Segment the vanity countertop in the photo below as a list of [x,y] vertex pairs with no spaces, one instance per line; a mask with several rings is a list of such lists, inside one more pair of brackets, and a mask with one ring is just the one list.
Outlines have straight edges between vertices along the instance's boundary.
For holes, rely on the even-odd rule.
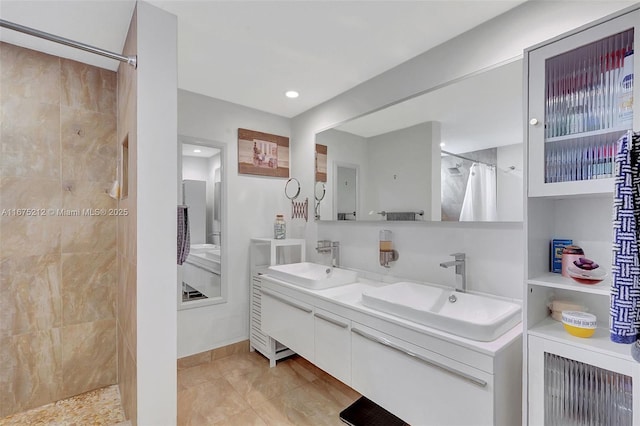
[[262,276],[278,286],[286,293],[301,294],[309,296],[361,313],[405,327],[419,333],[438,338],[483,354],[493,356],[522,335],[522,321],[517,325],[493,341],[485,342],[473,340],[455,335],[450,333],[426,326],[392,315],[369,308],[362,303],[362,293],[367,290],[386,286],[393,283],[377,281],[365,278],[358,278],[357,282],[326,289],[316,290],[309,289],[272,277],[266,273]]

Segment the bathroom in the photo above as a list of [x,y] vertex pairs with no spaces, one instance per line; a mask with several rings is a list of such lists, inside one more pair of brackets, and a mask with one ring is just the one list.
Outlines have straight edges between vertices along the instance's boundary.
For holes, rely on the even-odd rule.
[[[452,253],[463,251],[468,255],[468,284],[472,289],[521,300],[523,291],[525,230],[522,222],[496,223],[384,223],[393,233],[393,242],[401,257],[387,270],[380,267],[377,249],[380,223],[345,223],[313,220],[314,180],[313,172],[316,134],[338,124],[413,96],[426,90],[522,56],[523,49],[627,7],[632,3],[600,2],[583,6],[526,2],[487,24],[481,25],[434,49],[293,118],[244,106],[201,94],[194,88],[176,90],[175,81],[176,52],[164,49],[164,45],[175,46],[175,35],[164,34],[177,23],[147,3],[138,3],[138,55],[142,57],[145,47],[153,52],[154,43],[163,43],[162,57],[152,57],[160,63],[152,71],[141,63],[138,69],[138,139],[137,202],[137,299],[133,299],[137,321],[137,407],[137,424],[165,424],[178,413],[176,360],[245,342],[249,337],[250,283],[249,242],[251,238],[271,236],[275,214],[283,213],[287,219],[287,237],[305,239],[308,260],[321,260],[314,254],[317,240],[341,241],[341,262],[343,266],[413,279],[453,284],[454,272],[438,266]],[[226,213],[222,225],[222,283],[227,292],[224,302],[176,312],[175,206],[178,195],[178,149],[175,135],[187,136],[202,145],[221,146],[226,154],[222,190]],[[237,173],[237,128],[253,129],[290,138],[290,175],[300,181],[301,193],[297,200],[310,199],[309,220],[289,219],[292,203],[283,195],[286,179],[260,178]],[[176,105],[173,111],[155,100],[160,92]],[[3,19],[19,21],[18,17],[3,11]],[[523,35],[515,28],[532,28]],[[543,27],[534,24],[541,21],[549,24]],[[152,167],[143,158],[153,158]],[[429,66],[437,57],[438,67]],[[167,75],[155,75],[162,69]]]

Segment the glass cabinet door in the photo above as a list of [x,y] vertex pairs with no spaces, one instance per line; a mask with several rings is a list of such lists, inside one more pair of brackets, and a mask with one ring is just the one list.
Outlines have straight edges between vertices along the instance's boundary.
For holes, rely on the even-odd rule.
[[640,21],[640,12],[634,11],[613,20],[542,47],[529,51],[529,196],[555,196],[577,194],[610,192],[613,188],[614,161],[617,141],[625,132],[633,128],[634,68],[634,47],[638,34],[633,25]]

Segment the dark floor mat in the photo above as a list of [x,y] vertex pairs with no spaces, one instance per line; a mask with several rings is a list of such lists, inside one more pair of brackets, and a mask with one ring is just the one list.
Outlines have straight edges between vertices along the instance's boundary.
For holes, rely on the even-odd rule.
[[384,409],[365,397],[362,397],[345,409],[339,414],[341,421],[351,426],[410,426],[396,416]]

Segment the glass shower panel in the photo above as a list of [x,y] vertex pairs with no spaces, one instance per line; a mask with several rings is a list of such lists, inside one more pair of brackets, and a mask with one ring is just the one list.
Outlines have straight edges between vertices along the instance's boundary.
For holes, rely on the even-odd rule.
[[615,142],[627,130],[632,128],[633,54],[633,28],[546,60],[545,129],[545,183],[576,181],[611,177],[611,167],[615,153]]
[[545,394],[544,408],[545,412],[545,426],[579,426],[602,425],[632,426],[633,411],[632,378],[628,376],[569,359],[545,352],[544,380]]

